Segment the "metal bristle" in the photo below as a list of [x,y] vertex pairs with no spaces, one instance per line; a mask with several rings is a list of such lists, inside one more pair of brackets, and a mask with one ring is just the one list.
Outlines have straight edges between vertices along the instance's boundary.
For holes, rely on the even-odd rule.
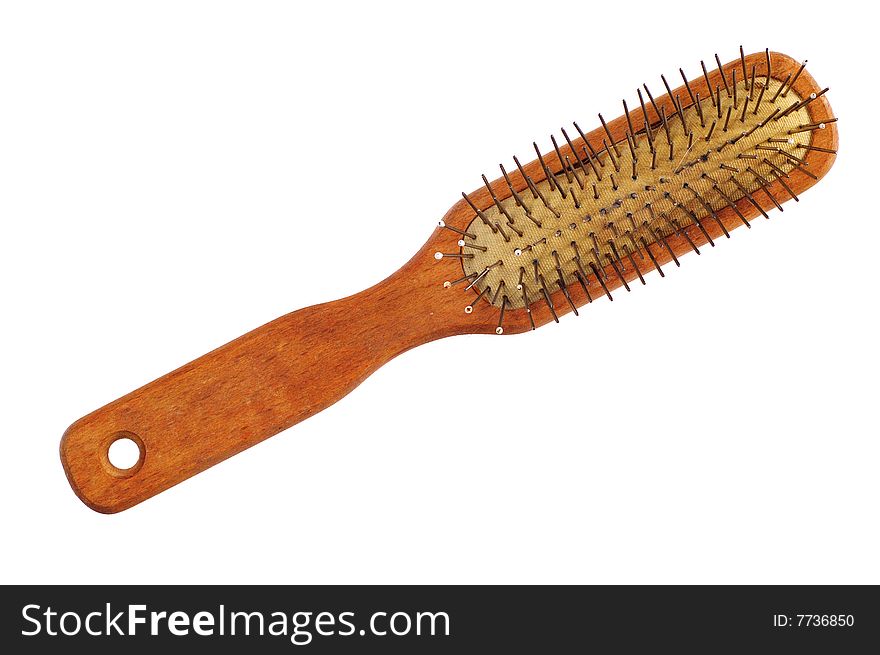
[[[562,128],[559,137],[552,134],[546,152],[533,142],[537,159],[526,167],[514,156],[515,171],[500,164],[501,178],[494,183],[482,175],[485,193],[462,194],[473,219],[468,225],[438,225],[455,233],[459,252],[436,252],[437,260],[458,259],[465,275],[442,286],[463,286],[472,296],[464,311],[472,314],[481,303],[497,311],[496,334],[507,333],[514,312],[524,311],[533,330],[535,306],[543,320],[554,320],[603,295],[613,302],[612,289],[622,287],[629,292],[636,279],[643,285],[651,272],[665,278],[664,263],[680,264],[678,253],[688,247],[699,256],[702,244],[716,245],[715,239],[741,224],[752,228],[746,214],[769,216],[763,205],[782,209],[780,200],[798,200],[792,176],[817,177],[808,164],[809,152],[834,153],[830,148],[814,144],[813,137],[838,119],[810,120],[808,108],[828,90],[792,99],[807,61],[792,75],[775,77],[770,49],[748,57],[741,45],[738,57],[725,68],[715,53],[716,70],[709,70],[702,60],[697,78],[691,79],[678,67],[683,86],[673,89],[664,75],[659,76],[667,95],[656,99],[646,83],[636,90],[637,105],[622,100],[623,116],[610,122],[598,113],[599,130],[589,136],[574,122],[575,135]],[[549,319],[540,306],[547,303]]]

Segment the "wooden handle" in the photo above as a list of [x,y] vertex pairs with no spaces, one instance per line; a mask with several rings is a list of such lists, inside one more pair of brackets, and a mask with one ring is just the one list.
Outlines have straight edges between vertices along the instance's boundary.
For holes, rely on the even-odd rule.
[[[123,510],[315,414],[342,398],[383,364],[409,348],[458,331],[436,270],[431,271],[430,245],[388,280],[354,296],[296,311],[267,324],[76,421],[65,433],[61,445],[61,458],[70,483],[81,499],[96,511],[110,513]],[[126,471],[116,468],[108,459],[109,446],[118,438],[131,438],[140,448],[139,462]]]

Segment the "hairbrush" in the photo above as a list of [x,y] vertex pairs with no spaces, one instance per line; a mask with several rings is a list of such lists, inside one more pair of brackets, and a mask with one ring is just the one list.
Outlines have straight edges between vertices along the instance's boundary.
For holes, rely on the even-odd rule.
[[[836,122],[825,94],[800,62],[769,50],[745,56],[741,47],[738,59],[703,70],[692,80],[679,68],[683,84],[675,89],[661,76],[667,94],[655,97],[644,84],[621,116],[585,133],[575,122],[542,148],[535,144],[535,161],[500,166],[501,177],[462,197],[445,215],[421,250],[394,275],[356,295],[289,313],[106,405],[70,425],[59,447],[65,472],[76,494],[92,509],[108,513],[124,510],[311,416],[342,398],[382,365],[410,348],[447,336],[472,333],[513,334],[534,329],[639,284],[691,252],[698,254],[772,209],[779,209],[821,179],[834,162],[837,146]],[[108,458],[109,447],[120,438],[136,442],[140,457],[130,469],[116,468]]]

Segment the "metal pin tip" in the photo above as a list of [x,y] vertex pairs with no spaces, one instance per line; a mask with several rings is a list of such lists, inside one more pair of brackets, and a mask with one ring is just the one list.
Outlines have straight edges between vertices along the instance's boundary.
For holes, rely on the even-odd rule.
[[462,247],[465,245],[465,241],[462,239],[463,240],[458,240],[457,245],[461,247]]
[[441,228],[445,227],[446,226],[445,221],[441,219],[441,220],[438,221],[437,226]]
[[467,314],[471,314],[473,311],[473,306],[469,305],[464,308],[464,312]]
[[449,281],[445,281],[443,284],[443,287],[446,288],[450,288],[452,285],[453,284]]
[[438,251],[439,252],[435,252],[434,256],[435,260],[439,260],[443,259],[443,253]]
[[498,336],[499,335],[503,334],[503,328],[499,326],[500,327],[496,327],[495,332]]

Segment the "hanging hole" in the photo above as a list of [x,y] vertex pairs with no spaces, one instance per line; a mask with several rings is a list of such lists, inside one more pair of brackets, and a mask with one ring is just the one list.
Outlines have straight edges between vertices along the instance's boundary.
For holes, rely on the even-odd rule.
[[138,436],[130,432],[119,432],[111,439],[104,454],[103,460],[106,468],[110,474],[116,477],[128,477],[135,474],[143,464],[145,450],[143,442]]
[[127,470],[135,466],[140,458],[140,449],[134,441],[126,437],[117,440],[112,443],[108,450],[108,459],[112,465],[121,470]]

